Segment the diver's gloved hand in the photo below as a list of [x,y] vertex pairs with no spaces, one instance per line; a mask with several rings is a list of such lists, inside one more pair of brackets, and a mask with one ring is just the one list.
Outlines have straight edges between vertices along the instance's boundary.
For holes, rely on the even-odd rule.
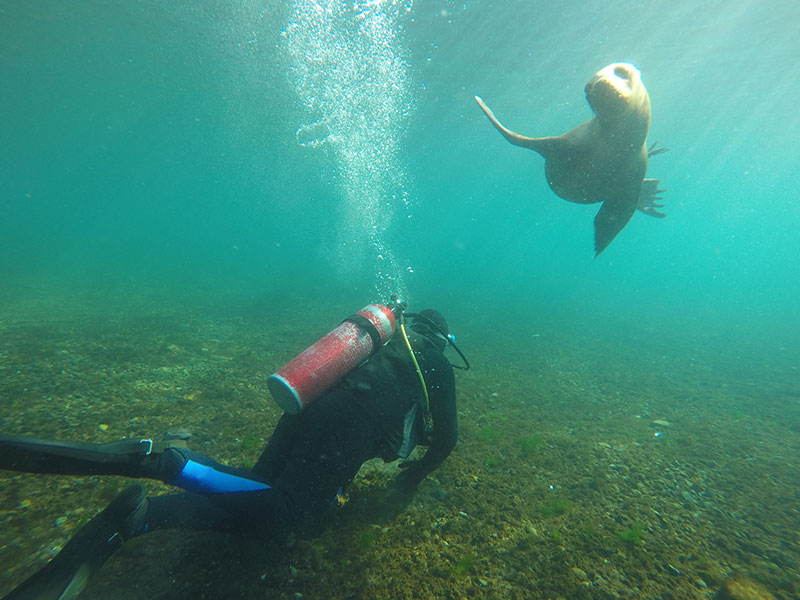
[[398,487],[404,491],[413,491],[426,476],[420,467],[419,461],[404,461],[399,464],[401,471],[396,479]]

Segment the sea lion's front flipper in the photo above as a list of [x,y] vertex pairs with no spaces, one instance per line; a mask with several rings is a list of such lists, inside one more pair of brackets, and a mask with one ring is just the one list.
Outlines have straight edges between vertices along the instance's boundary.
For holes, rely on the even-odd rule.
[[656,209],[663,208],[664,204],[658,203],[664,199],[660,195],[668,190],[658,188],[661,180],[657,179],[644,179],[642,185],[637,209],[650,216],[658,218],[663,218],[668,216],[663,212]]
[[474,96],[475,99],[479,106],[498,131],[512,144],[533,150],[547,158],[549,150],[552,148],[559,138],[554,137],[532,138],[520,135],[504,127],[495,116],[492,111],[479,96]]
[[638,198],[634,198],[627,197],[618,199],[606,200],[602,205],[594,220],[595,230],[595,248],[597,256],[607,247],[616,236],[626,225],[636,210]]
[[649,158],[656,155],[669,151],[669,147],[658,146],[658,142],[654,142],[647,150],[647,157]]

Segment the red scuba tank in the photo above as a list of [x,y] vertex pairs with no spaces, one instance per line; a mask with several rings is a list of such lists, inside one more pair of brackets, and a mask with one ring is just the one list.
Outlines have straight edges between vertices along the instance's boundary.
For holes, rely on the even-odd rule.
[[389,307],[371,303],[346,319],[337,327],[271,375],[267,383],[270,392],[280,407],[289,414],[297,414],[306,406],[315,400],[341,378],[372,355],[394,334],[396,327],[395,315]]

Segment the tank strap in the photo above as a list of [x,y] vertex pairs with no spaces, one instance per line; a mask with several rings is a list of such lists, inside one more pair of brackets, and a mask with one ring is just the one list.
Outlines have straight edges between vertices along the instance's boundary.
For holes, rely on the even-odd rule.
[[370,320],[363,316],[358,314],[353,314],[346,318],[343,322],[351,322],[363,329],[368,333],[373,342],[373,347],[372,352],[375,353],[382,345],[381,335],[377,328]]

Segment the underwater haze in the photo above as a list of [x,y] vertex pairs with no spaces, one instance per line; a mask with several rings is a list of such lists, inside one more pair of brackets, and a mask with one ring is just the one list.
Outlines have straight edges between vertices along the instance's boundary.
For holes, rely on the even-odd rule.
[[[460,445],[412,505],[385,513],[368,501],[389,484],[382,471],[355,482],[354,497],[339,518],[340,538],[328,533],[270,558],[228,539],[222,567],[200,574],[150,559],[151,580],[136,583],[132,553],[112,560],[85,597],[240,597],[577,597],[708,598],[731,576],[741,576],[781,599],[799,597],[800,559],[797,481],[800,464],[800,112],[797,108],[800,4],[789,0],[731,1],[288,0],[199,2],[158,0],[0,1],[0,427],[3,433],[107,441],[187,422],[211,452],[240,464],[258,450],[226,450],[232,439],[266,440],[279,414],[268,395],[265,377],[356,309],[398,293],[415,310],[432,306],[443,312],[474,368],[459,377]],[[665,219],[637,213],[601,255],[594,257],[594,206],[565,202],[549,189],[540,155],[505,142],[473,100],[479,94],[507,127],[530,137],[557,136],[592,118],[583,88],[594,73],[614,61],[637,65],[653,110],[648,141],[670,149],[650,159],[646,176],[662,180]],[[8,492],[0,498],[0,562],[12,564],[0,585],[3,594],[45,563],[85,516],[69,512],[87,496],[97,511],[108,499],[105,489],[36,476],[4,475]],[[19,508],[28,493],[44,506]],[[550,490],[566,502],[549,509]],[[75,500],[55,505],[47,499],[60,494]],[[427,560],[404,556],[417,547]],[[199,596],[197,580],[214,593]]]
[[[791,193],[798,188],[795,58],[800,50],[792,25],[799,12],[793,2],[646,3],[424,2],[364,4],[365,18],[345,3],[335,3],[328,38],[313,31],[315,3],[218,3],[214,6],[161,2],[3,3],[1,59],[3,288],[12,289],[22,284],[70,286],[181,279],[182,283],[247,280],[249,285],[326,292],[317,282],[360,289],[365,300],[396,291],[419,303],[444,290],[483,313],[499,303],[607,315],[634,313],[639,320],[683,319],[694,314],[738,328],[748,324],[797,332],[798,210]],[[648,175],[664,182],[667,219],[655,220],[638,213],[605,253],[593,259],[592,222],[597,207],[565,203],[548,190],[540,156],[508,146],[487,123],[471,97],[480,93],[508,125],[529,135],[557,135],[592,117],[582,89],[591,74],[613,61],[631,61],[640,68],[654,108],[649,139],[672,149],[652,159]]]

